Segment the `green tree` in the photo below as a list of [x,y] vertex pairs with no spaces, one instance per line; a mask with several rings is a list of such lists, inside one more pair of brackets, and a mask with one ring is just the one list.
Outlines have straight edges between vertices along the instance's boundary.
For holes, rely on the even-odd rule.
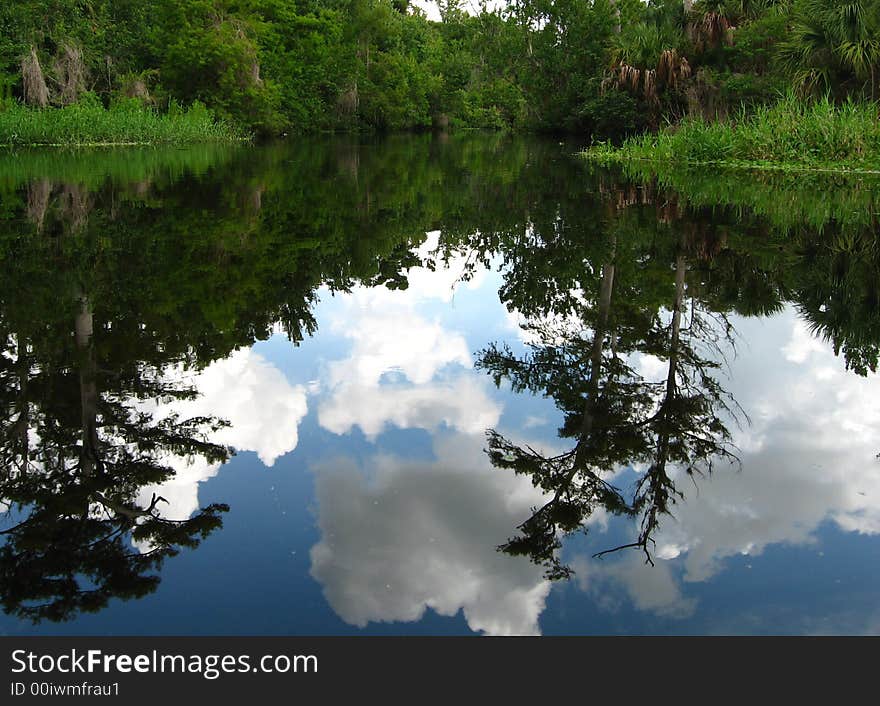
[[782,61],[792,75],[795,85],[807,92],[832,92],[840,96],[849,88],[861,90],[873,100],[877,95],[877,73],[880,66],[880,4],[873,0],[859,0],[843,2],[832,2],[828,0],[797,0],[793,7],[793,22],[790,38],[780,47]]

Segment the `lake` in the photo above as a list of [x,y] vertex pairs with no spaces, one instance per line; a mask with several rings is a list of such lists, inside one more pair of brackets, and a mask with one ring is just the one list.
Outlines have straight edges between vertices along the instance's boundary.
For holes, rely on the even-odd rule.
[[876,373],[880,341],[880,182],[870,178],[703,172],[662,175],[597,170],[577,156],[578,142],[479,134],[297,140],[253,146],[0,154],[0,341],[0,634],[112,635],[579,634],[877,634],[880,630],[880,380]]

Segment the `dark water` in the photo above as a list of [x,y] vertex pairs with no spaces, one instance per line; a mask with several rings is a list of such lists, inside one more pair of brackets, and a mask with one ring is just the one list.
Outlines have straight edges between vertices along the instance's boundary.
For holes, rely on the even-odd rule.
[[342,139],[245,148],[72,153],[30,152],[0,155],[0,603],[0,634],[555,634],[880,633],[880,381],[875,373],[880,342],[880,187],[871,181],[694,173],[659,179],[592,170],[574,155],[577,144],[477,135],[439,139],[426,136],[362,143]]

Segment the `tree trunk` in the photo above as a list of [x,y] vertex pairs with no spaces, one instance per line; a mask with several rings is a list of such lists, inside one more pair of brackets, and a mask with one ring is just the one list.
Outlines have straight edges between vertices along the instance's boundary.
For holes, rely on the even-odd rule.
[[90,302],[87,295],[79,296],[80,310],[75,319],[75,341],[80,354],[80,384],[82,443],[80,454],[81,468],[82,473],[87,476],[92,475],[96,465],[98,452],[97,415],[98,398],[96,378],[96,364],[93,340],[93,315]]
[[47,108],[49,101],[49,94],[42,69],[35,48],[31,47],[30,52],[23,58],[21,63],[23,94],[24,102],[29,106],[39,108]]
[[611,4],[614,9],[616,20],[615,29],[615,33],[620,34],[621,32],[621,21],[620,10],[617,4],[617,0],[610,0]]
[[16,334],[16,338],[18,378],[19,387],[18,416],[16,422],[16,427],[22,460],[20,470],[22,474],[27,473],[29,461],[29,438],[30,416],[30,406],[28,398],[28,385],[30,365],[27,355],[27,345],[20,334]]
[[570,477],[572,478],[578,469],[582,468],[589,445],[586,441],[592,432],[595,421],[604,343],[611,307],[615,269],[614,263],[616,242],[612,245],[611,262],[603,265],[599,302],[599,317],[594,332],[594,338],[591,352],[590,377],[583,418],[578,441],[578,446],[572,471]]
[[679,254],[676,261],[676,279],[673,318],[671,329],[670,344],[669,367],[667,382],[666,399],[670,400],[675,391],[675,379],[677,368],[681,323],[681,311],[683,304],[686,268],[684,255]]
[[[675,397],[677,390],[677,370],[678,364],[682,309],[684,298],[686,264],[684,254],[679,254],[676,261],[676,278],[673,315],[671,326],[668,370],[664,398],[661,404],[660,418],[665,420],[668,409]],[[654,469],[665,469],[668,460],[669,432],[667,426],[663,425],[658,435],[657,450],[654,462]]]

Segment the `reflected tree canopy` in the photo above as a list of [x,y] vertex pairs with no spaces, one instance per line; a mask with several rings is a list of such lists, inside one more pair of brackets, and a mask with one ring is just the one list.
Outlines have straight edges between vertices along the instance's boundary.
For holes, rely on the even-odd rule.
[[[211,416],[184,418],[162,410],[176,400],[191,399],[198,393],[186,379],[212,362],[282,329],[296,343],[317,329],[311,311],[318,287],[345,290],[356,282],[395,287],[405,286],[402,268],[417,261],[398,221],[399,212],[371,214],[371,195],[316,180],[304,185],[287,177],[272,159],[254,164],[231,152],[171,153],[167,164],[153,152],[128,154],[97,153],[79,161],[45,162],[42,153],[25,154],[17,163],[0,162],[5,219],[0,224],[0,260],[6,276],[0,283],[0,504],[0,600],[6,612],[34,621],[61,621],[105,607],[111,599],[139,598],[157,589],[163,562],[220,529],[227,504],[212,504],[187,517],[166,516],[162,495],[143,491],[174,478],[176,468],[197,458],[208,464],[224,463],[234,451],[212,441],[212,434],[227,423]],[[321,154],[338,183],[359,179],[345,167],[345,154]],[[337,194],[351,199],[352,205],[336,204]]]
[[[639,536],[625,547],[641,547],[650,563],[650,536],[681,495],[670,469],[681,468],[690,478],[710,473],[714,460],[736,460],[727,425],[736,418],[734,404],[716,378],[722,344],[732,342],[732,330],[724,312],[711,310],[688,289],[689,263],[713,246],[713,235],[687,224],[658,218],[654,234],[619,231],[621,221],[613,208],[606,235],[587,242],[577,241],[559,249],[560,256],[578,262],[585,272],[577,288],[565,290],[565,304],[556,301],[551,288],[543,308],[532,299],[522,308],[514,293],[507,302],[515,311],[531,311],[523,326],[527,330],[528,352],[518,356],[505,346],[492,345],[481,353],[477,365],[489,371],[496,383],[550,397],[565,416],[559,437],[575,441],[569,450],[550,457],[490,430],[488,452],[493,465],[531,476],[534,484],[549,494],[550,499],[519,527],[520,533],[501,547],[504,552],[527,555],[547,566],[550,579],[567,577],[571,570],[558,559],[563,535],[584,527],[596,510],[639,517]],[[613,485],[613,477],[620,468],[642,469],[633,489],[625,490]],[[652,380],[636,369],[645,355],[662,363],[664,375]],[[549,253],[536,246],[531,254],[546,264]],[[641,252],[626,251],[634,244],[641,244]]]
[[[498,341],[479,352],[477,365],[501,385],[551,398],[561,413],[559,449],[539,450],[497,429],[488,432],[488,455],[495,467],[528,476],[547,498],[500,549],[543,564],[552,579],[571,575],[559,553],[565,535],[581,530],[601,511],[634,518],[637,528],[631,544],[651,560],[652,534],[682,496],[682,483],[707,475],[718,462],[737,462],[730,429],[748,418],[723,388],[724,355],[733,353],[732,316],[770,316],[790,304],[858,375],[876,370],[880,340],[880,249],[873,187],[843,183],[823,187],[818,205],[815,184],[714,179],[661,179],[643,174],[590,173],[568,146],[497,136],[423,136],[360,144],[342,139],[254,149],[222,148],[52,156],[39,152],[0,157],[0,490],[0,597],[5,611],[33,621],[64,620],[157,590],[164,561],[220,529],[226,504],[208,505],[189,517],[167,517],[161,495],[143,491],[171,479],[181,458],[222,464],[234,451],[211,440],[224,419],[172,416],[162,406],[197,395],[185,376],[279,331],[297,344],[318,330],[313,310],[320,289],[343,292],[358,284],[405,290],[411,266],[442,267],[452,255],[466,255],[465,278],[485,267],[500,267],[500,299],[521,320],[526,347]],[[420,249],[428,231],[440,231],[438,250],[426,258]],[[635,483],[621,483],[621,468],[635,472]]]
[[[659,180],[601,174],[594,174],[586,210],[600,216],[580,227],[578,215],[585,207],[557,199],[548,218],[527,217],[493,242],[474,232],[479,260],[495,249],[504,261],[505,283],[500,292],[509,309],[522,315],[526,351],[515,352],[503,342],[481,351],[477,365],[491,374],[496,384],[551,398],[565,417],[558,436],[571,444],[562,452],[545,453],[490,429],[487,453],[495,466],[528,476],[548,497],[499,550],[528,557],[546,567],[549,579],[567,578],[572,570],[559,558],[564,536],[587,527],[597,511],[634,517],[638,530],[632,542],[600,552],[599,556],[625,548],[640,548],[650,564],[653,533],[683,495],[681,484],[709,474],[715,464],[736,468],[739,462],[729,428],[749,420],[722,385],[726,355],[735,355],[736,335],[728,316],[771,316],[791,302],[815,334],[830,342],[852,371],[863,376],[877,366],[877,225],[872,191],[859,190],[857,218],[848,209],[853,195],[847,190],[844,203],[823,198],[824,219],[814,205],[810,188],[798,189],[790,182],[763,185],[761,192],[736,193],[734,181],[702,179],[700,192],[674,191]],[[649,380],[638,365],[646,359],[662,362],[663,375]],[[637,476],[635,483],[623,488],[615,484],[627,468]]]

